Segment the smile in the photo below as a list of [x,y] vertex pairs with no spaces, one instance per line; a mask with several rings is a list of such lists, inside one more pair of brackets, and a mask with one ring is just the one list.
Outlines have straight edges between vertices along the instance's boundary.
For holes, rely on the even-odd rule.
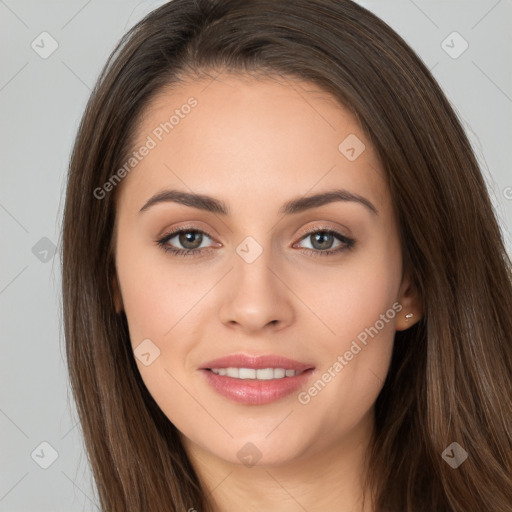
[[239,368],[230,367],[226,368],[213,368],[209,370],[218,375],[225,376],[237,379],[247,379],[266,380],[281,379],[287,377],[293,377],[301,372],[292,369],[276,368],[265,368],[261,369],[247,368]]

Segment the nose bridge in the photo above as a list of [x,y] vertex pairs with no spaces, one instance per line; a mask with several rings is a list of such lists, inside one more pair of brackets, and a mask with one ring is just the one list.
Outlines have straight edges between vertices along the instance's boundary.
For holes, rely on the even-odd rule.
[[278,277],[271,247],[271,236],[257,235],[262,242],[257,241],[255,236],[247,236],[235,249],[236,253],[233,259],[233,270],[228,287],[232,287],[228,296],[228,300],[224,302],[221,308],[221,321],[229,323],[236,323],[248,329],[259,329],[270,323],[276,324],[290,321],[292,310],[286,292],[286,288]]
[[278,293],[275,281],[275,276],[271,271],[273,258],[271,244],[271,236],[266,236],[264,240],[261,234],[257,236],[261,243],[252,236],[247,236],[236,248],[236,256],[234,259],[234,277],[237,294],[242,297],[252,297],[256,300],[256,295],[268,295],[267,299],[274,296]]

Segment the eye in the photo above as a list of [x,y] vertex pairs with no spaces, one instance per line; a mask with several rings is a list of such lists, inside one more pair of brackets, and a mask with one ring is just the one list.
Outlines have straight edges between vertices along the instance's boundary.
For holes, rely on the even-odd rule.
[[[334,230],[327,228],[316,228],[316,229],[308,232],[301,240],[311,240],[313,248],[312,249],[306,248],[305,251],[314,256],[329,256],[336,255],[355,246],[355,240],[344,235]],[[336,238],[340,243],[336,249],[331,249]]]
[[[165,251],[177,256],[199,256],[205,253],[212,251],[213,247],[201,247],[206,237],[212,239],[210,234],[202,230],[191,227],[183,227],[167,234],[155,243]],[[355,246],[355,240],[348,237],[334,230],[327,228],[318,228],[307,233],[300,240],[306,240],[309,238],[312,242],[313,247],[304,249],[305,253],[315,256],[330,256],[338,254],[345,250],[349,250]],[[176,243],[182,245],[183,249],[177,248],[170,244],[172,239],[176,239]],[[340,243],[336,249],[331,249],[336,239]]]
[[[193,228],[183,227],[167,234],[159,240],[157,240],[157,244],[166,252],[170,252],[175,255],[180,256],[186,256],[190,255],[195,256],[200,255],[206,252],[210,252],[212,248],[201,247],[202,243],[204,240],[205,236],[211,239],[211,236],[205,231]],[[182,245],[184,249],[176,248],[169,244],[170,240],[177,238],[177,243]]]

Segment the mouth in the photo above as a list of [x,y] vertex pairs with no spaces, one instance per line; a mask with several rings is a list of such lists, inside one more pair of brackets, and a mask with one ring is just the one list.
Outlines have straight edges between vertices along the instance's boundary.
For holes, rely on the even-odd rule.
[[265,405],[283,399],[306,384],[315,368],[312,364],[303,363],[279,356],[272,355],[258,356],[235,354],[206,363],[199,369],[212,389],[222,396],[240,404],[251,405]]
[[215,374],[243,380],[247,379],[262,380],[272,380],[293,377],[302,373],[307,370],[298,371],[293,369],[275,368],[262,368],[258,369],[252,368],[243,368],[230,367],[226,368],[211,368],[207,369]]

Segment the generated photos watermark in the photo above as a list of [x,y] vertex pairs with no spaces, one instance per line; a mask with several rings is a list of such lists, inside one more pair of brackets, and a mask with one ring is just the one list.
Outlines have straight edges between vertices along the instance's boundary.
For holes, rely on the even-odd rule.
[[357,342],[354,338],[349,349],[342,354],[344,355],[338,355],[336,359],[330,367],[309,387],[307,391],[301,391],[297,397],[299,402],[303,405],[309,404],[313,397],[317,396],[326,386],[334,378],[344,369],[355,356],[361,352],[364,347],[368,344],[368,337],[373,339],[403,308],[400,303],[396,302],[385,313],[381,314],[378,320],[371,326],[366,328],[357,335]]

